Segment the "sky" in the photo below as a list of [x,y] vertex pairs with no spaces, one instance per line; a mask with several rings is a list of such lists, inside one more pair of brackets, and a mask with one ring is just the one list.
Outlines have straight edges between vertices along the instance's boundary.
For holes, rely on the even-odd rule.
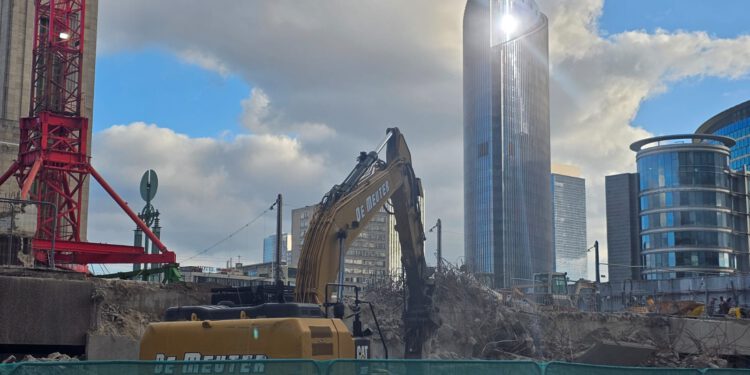
[[[462,20],[465,1],[330,0],[314,2],[221,0],[210,3],[197,0],[127,1],[102,0],[99,5],[93,151],[92,163],[133,207],[143,206],[136,187],[145,169],[157,170],[160,186],[153,204],[161,211],[163,242],[177,253],[180,264],[223,265],[230,257],[247,263],[262,260],[262,237],[275,232],[275,211],[267,211],[278,193],[284,194],[284,230],[290,230],[290,209],[319,202],[324,193],[348,174],[359,151],[374,149],[390,126],[399,126],[410,146],[416,174],[422,178],[426,196],[426,228],[442,218],[444,255],[450,263],[463,262],[462,86]],[[739,0],[712,2],[693,0],[538,0],[550,23],[550,95],[553,162],[578,165],[587,181],[588,243],[598,239],[606,253],[604,175],[635,171],[630,142],[653,135],[690,132],[714,114],[749,99],[750,41],[743,17],[750,11],[750,3]],[[131,244],[133,226],[99,188],[92,188],[88,240]],[[434,264],[435,233],[427,233],[428,263]],[[214,246],[232,232],[243,227],[236,235]]]

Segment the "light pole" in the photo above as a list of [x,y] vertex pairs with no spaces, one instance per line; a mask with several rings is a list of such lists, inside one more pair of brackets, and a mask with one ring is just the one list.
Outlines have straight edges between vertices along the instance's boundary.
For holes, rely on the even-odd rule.
[[275,261],[275,266],[276,266],[274,274],[275,283],[277,288],[277,297],[279,303],[284,303],[284,284],[282,280],[281,269],[281,257],[282,223],[282,194],[279,193],[276,200],[270,209],[276,208],[277,212],[276,238]]
[[595,241],[593,246],[590,247],[586,250],[587,252],[593,249],[595,250],[595,271],[596,275],[595,279],[597,284],[600,284],[600,279],[601,275],[600,272],[599,251],[599,246],[598,241],[599,240]]
[[436,224],[431,228],[430,228],[429,232],[433,232],[433,229],[437,228],[437,270],[439,273],[442,269],[442,248],[441,244],[442,240],[442,229],[441,220],[439,217]]

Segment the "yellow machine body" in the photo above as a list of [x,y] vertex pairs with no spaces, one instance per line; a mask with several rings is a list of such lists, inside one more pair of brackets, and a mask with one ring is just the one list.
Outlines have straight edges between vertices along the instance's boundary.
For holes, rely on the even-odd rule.
[[339,358],[355,358],[355,342],[344,323],[338,319],[314,318],[260,318],[258,319],[239,319],[212,321],[188,321],[162,322],[149,325],[141,340],[140,360],[208,360],[241,359],[270,359],[293,358],[324,360]]
[[[305,309],[332,301],[333,288],[326,288],[336,282],[345,251],[372,218],[390,199],[402,253],[402,261],[408,293],[405,311],[405,358],[421,358],[422,345],[430,331],[437,326],[431,313],[431,284],[424,254],[424,232],[419,203],[423,196],[421,183],[412,170],[410,153],[403,136],[397,128],[391,128],[383,145],[387,145],[385,163],[380,159],[377,151],[361,154],[355,167],[342,184],[334,186],[324,197],[309,224],[301,250],[296,281],[295,300],[297,304],[310,304]],[[184,316],[149,325],[141,341],[140,360],[210,360],[266,358],[295,358],[323,360],[341,358],[370,358],[369,341],[355,324],[351,333],[340,319],[294,315],[272,315],[258,312],[249,319],[239,319],[249,315],[211,320],[205,315],[199,318]],[[199,307],[184,307],[207,314],[212,310]],[[215,318],[227,311],[217,308]],[[279,306],[268,304],[269,312]],[[248,306],[248,311],[257,309]]]

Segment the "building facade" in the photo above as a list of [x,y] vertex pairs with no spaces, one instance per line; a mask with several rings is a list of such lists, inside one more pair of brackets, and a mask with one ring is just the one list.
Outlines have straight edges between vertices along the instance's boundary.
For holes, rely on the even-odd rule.
[[[31,80],[35,6],[32,0],[1,0],[0,5],[0,107],[0,173],[6,171],[18,155],[19,129],[19,121],[21,117],[28,117],[30,109]],[[89,119],[89,124],[93,124],[93,109],[97,29],[98,1],[88,0],[86,6],[84,52],[82,72],[83,80],[81,87],[82,99],[82,110],[81,115]],[[81,224],[81,237],[85,242],[87,230],[88,192],[88,180],[83,189]],[[0,196],[9,197],[16,197],[20,190],[14,179],[10,179],[0,187]],[[89,126],[88,139],[91,139],[93,126]]]
[[[551,185],[553,200],[554,255],[556,272],[566,272],[570,280],[588,279],[587,254],[586,217],[585,179],[575,176],[566,174],[552,173]],[[554,166],[552,172],[556,172]]]
[[[265,262],[261,263],[246,265],[241,265],[239,268],[242,275],[255,278],[260,278],[268,280],[272,280],[275,278],[276,262]],[[295,285],[296,275],[296,267],[288,267],[286,263],[282,262],[280,270],[280,276],[285,283],[289,285]]]
[[317,205],[311,205],[291,210],[291,236],[292,250],[289,264],[295,267],[298,265],[301,247],[304,241],[304,237],[309,225],[311,219],[317,209]]
[[750,100],[728,109],[714,116],[701,125],[695,132],[699,134],[712,134],[730,137],[736,141],[736,144],[730,148],[729,166],[734,170],[740,170],[746,166],[750,167]]
[[641,253],[639,237],[640,230],[638,188],[638,174],[633,173],[605,176],[606,212],[607,242],[608,264],[608,279],[602,281],[609,281],[611,285],[621,283],[625,280],[641,280]]
[[[396,259],[400,268],[400,248],[393,224],[393,215],[388,214],[385,210],[381,209],[363,228],[358,237],[354,240],[346,251],[345,260],[345,282],[364,287],[379,278],[387,277],[392,274],[391,264],[395,263]],[[305,234],[318,206],[313,205],[292,210],[292,258],[299,260],[301,247],[304,241]]]
[[[277,241],[277,237],[275,233],[266,237],[263,241],[263,262],[266,263],[271,262],[275,262]],[[282,252],[281,257],[283,258],[280,260],[286,264],[292,253],[292,239],[290,234],[286,233],[282,233],[281,250]]]
[[257,285],[259,282],[266,281],[271,282],[272,279],[246,276],[238,272],[209,272],[202,267],[189,266],[185,267],[180,267],[180,271],[183,281],[187,283],[197,283],[214,284],[232,287],[244,287]]
[[640,229],[640,245],[642,260],[641,278],[652,280],[732,274],[742,267],[741,263],[747,259],[747,173],[733,173],[729,167],[730,148],[736,145],[731,138],[718,136],[693,134],[656,137],[642,140],[631,145],[631,149],[636,152],[639,181],[638,189]]
[[469,0],[466,5],[463,28],[464,100],[464,154],[465,260],[468,269],[489,285],[500,288],[528,282],[536,272],[548,272],[553,269],[552,196],[549,188],[550,164],[548,25],[546,16],[539,11],[533,0]]

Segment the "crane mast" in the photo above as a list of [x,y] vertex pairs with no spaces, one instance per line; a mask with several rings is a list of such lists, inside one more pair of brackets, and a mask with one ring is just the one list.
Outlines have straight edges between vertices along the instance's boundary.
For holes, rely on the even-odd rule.
[[[36,234],[31,242],[35,260],[51,267],[65,263],[73,268],[91,263],[174,263],[177,259],[115,192],[89,162],[89,120],[81,114],[86,8],[86,0],[34,0],[35,10],[31,92],[29,116],[20,119],[20,136],[18,157],[0,177],[0,186],[13,176],[19,184],[21,199],[39,203]],[[160,254],[145,254],[143,247],[115,245],[84,242],[82,237],[83,193],[89,175],[94,177],[113,199],[160,250]]]

